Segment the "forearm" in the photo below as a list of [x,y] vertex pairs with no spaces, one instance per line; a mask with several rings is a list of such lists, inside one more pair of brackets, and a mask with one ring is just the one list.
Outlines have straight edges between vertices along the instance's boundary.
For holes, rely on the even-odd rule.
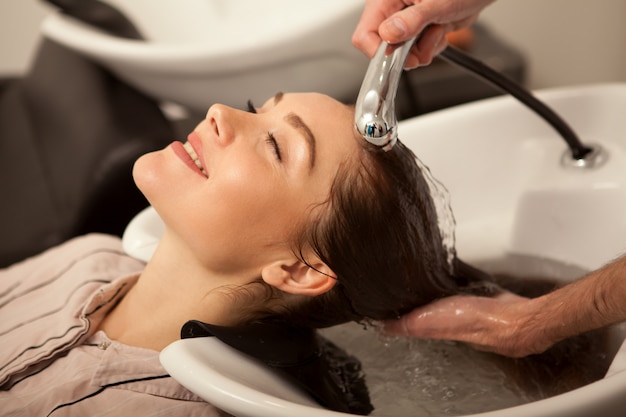
[[414,310],[398,319],[385,322],[387,333],[413,336],[420,338],[447,339],[466,342],[479,349],[514,357],[520,357],[543,352],[559,341],[584,332],[626,320],[626,255],[576,281],[543,296],[532,299],[520,297],[506,291],[493,297],[484,297],[460,295],[443,298]]
[[551,345],[566,338],[591,330],[599,328],[626,320],[626,255],[576,281],[550,293],[529,302],[526,318],[518,328],[520,337],[538,341],[539,346],[546,344]]

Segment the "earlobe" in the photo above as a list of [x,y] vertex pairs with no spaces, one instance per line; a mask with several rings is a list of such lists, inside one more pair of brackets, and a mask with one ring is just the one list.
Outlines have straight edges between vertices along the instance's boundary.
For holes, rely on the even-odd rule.
[[319,295],[328,291],[336,284],[336,278],[333,272],[327,265],[320,261],[315,262],[310,266],[302,262],[298,259],[293,259],[289,261],[276,261],[262,269],[261,275],[263,280],[267,283],[281,290],[292,294],[314,296]]

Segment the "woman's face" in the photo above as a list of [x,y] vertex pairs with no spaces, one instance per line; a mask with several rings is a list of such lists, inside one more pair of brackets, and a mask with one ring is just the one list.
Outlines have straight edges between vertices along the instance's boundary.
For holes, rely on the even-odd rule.
[[291,252],[291,238],[295,228],[308,219],[317,204],[325,202],[339,165],[357,154],[357,143],[352,128],[353,114],[350,108],[326,96],[318,94],[283,94],[279,93],[254,112],[247,112],[220,105],[211,106],[204,119],[189,136],[187,144],[175,142],[163,150],[144,155],[136,162],[133,174],[138,186],[163,219],[168,233],[173,234],[203,266],[221,274],[258,274],[263,264]]

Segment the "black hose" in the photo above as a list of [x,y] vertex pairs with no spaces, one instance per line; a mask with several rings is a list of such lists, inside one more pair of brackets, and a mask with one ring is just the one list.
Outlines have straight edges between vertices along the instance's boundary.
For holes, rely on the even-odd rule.
[[571,150],[572,157],[577,160],[583,159],[593,149],[582,144],[578,137],[568,124],[550,108],[545,104],[534,96],[527,90],[514,81],[454,47],[448,46],[439,56],[445,60],[467,70],[473,74],[495,86],[501,90],[513,96],[540,116],[554,128],[563,138]]

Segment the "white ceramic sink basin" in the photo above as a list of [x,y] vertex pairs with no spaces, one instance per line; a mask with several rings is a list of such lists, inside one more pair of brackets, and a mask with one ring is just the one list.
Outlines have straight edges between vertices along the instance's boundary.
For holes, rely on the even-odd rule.
[[205,112],[210,105],[216,102],[242,108],[248,99],[260,102],[280,91],[319,91],[342,100],[355,100],[368,60],[351,45],[351,36],[363,6],[363,0],[320,0],[308,2],[285,0],[104,0],[120,9],[135,25],[148,41],[128,40],[111,36],[68,16],[56,12],[46,18],[41,29],[45,36],[96,60],[136,87],[157,98],[176,102],[199,112]]
[[[601,168],[587,171],[560,165],[561,156],[566,149],[565,143],[550,127],[511,97],[494,98],[418,117],[401,123],[398,131],[401,138],[449,189],[457,222],[457,248],[459,255],[470,263],[511,254],[526,254],[577,265],[586,269],[594,269],[622,254],[626,246],[626,99],[626,84],[610,84],[543,91],[537,94],[568,121],[584,142],[600,144],[608,153],[608,160]],[[238,416],[282,416],[319,417],[344,415],[314,407],[295,390],[285,394],[283,385],[267,383],[265,378],[272,378],[263,368],[255,368],[261,374],[252,374],[249,369],[254,363],[241,367],[239,356],[219,353],[217,362],[206,357],[218,351],[220,342],[210,338],[177,341],[162,352],[161,361],[173,377],[208,400]],[[552,398],[502,410],[483,413],[481,417],[520,417],[589,416],[602,406],[621,415],[626,407],[626,347],[616,355],[607,377],[584,387]],[[147,260],[160,235],[154,210],[148,209],[132,222],[124,238],[125,250]],[[618,345],[624,339],[626,332],[617,333]]]
[[462,257],[474,259],[510,252],[541,256],[591,269],[601,266],[626,251],[626,241],[621,234],[626,228],[626,101],[626,84],[609,84],[542,91],[537,94],[567,121],[585,144],[599,144],[608,152],[608,160],[600,169],[584,170],[561,166],[560,159],[567,148],[564,141],[541,119],[510,97],[502,97],[456,107],[404,122],[399,129],[399,135],[449,190],[457,223],[457,250]]

